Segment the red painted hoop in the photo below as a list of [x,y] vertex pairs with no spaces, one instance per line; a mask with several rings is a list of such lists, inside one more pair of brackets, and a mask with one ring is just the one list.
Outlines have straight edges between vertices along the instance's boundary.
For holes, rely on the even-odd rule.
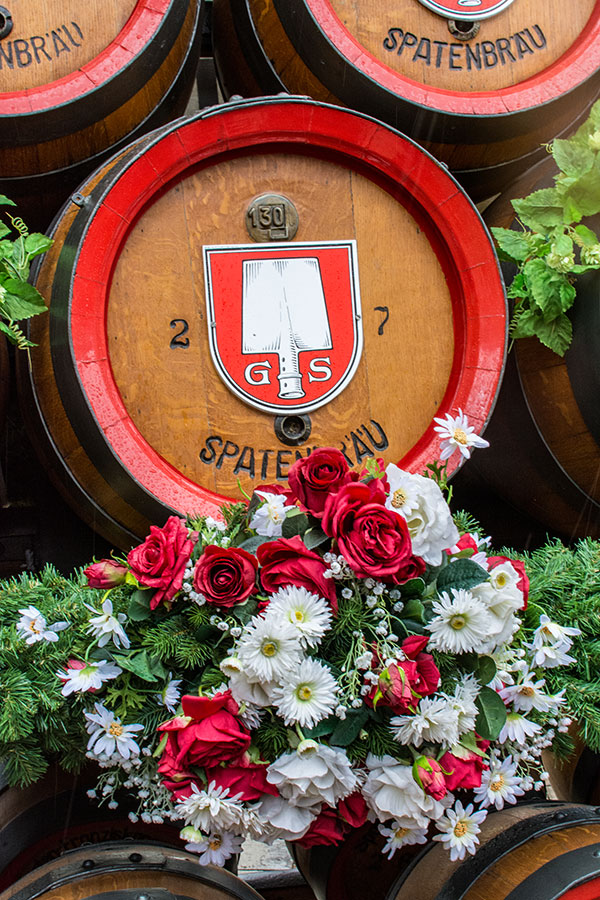
[[[410,205],[410,212],[423,222],[449,282],[454,310],[455,357],[449,381],[438,415],[463,409],[477,430],[483,429],[491,413],[503,370],[506,341],[506,305],[503,284],[493,246],[475,207],[450,175],[428,154],[409,139],[373,119],[343,109],[294,98],[274,99],[218,107],[163,129],[136,154],[109,186],[89,216],[71,272],[68,336],[73,367],[83,399],[113,455],[141,488],[171,510],[215,515],[225,498],[186,478],[147,443],[129,418],[112,373],[106,326],[107,305],[112,272],[130,229],[151,199],[190,168],[216,157],[268,148],[301,150],[310,142],[310,153],[362,165],[361,171]],[[439,440],[431,424],[399,465],[417,472],[438,455]],[[451,461],[450,472],[458,467],[459,460]]]

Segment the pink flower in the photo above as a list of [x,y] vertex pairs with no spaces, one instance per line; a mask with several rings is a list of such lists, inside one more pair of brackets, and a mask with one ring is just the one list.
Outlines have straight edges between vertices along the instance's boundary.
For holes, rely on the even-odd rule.
[[422,755],[417,758],[413,765],[413,776],[424,792],[436,800],[440,800],[444,797],[448,790],[443,769],[435,759],[432,759]]
[[104,559],[88,566],[83,572],[86,577],[90,588],[109,589],[124,582],[127,572],[127,566],[110,559]]

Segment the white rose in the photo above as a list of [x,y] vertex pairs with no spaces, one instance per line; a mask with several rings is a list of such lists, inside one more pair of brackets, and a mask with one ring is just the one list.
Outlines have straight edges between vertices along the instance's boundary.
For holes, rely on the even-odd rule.
[[427,795],[414,779],[411,765],[402,764],[390,756],[378,757],[368,754],[366,762],[369,773],[362,789],[366,802],[379,821],[385,822],[391,818],[409,817],[418,826],[426,827],[429,819],[438,819],[443,815],[445,806],[454,802],[451,794],[446,794],[443,803]]
[[443,552],[454,545],[460,539],[460,535],[454,523],[448,506],[438,485],[432,479],[403,471],[394,464],[389,464],[386,473],[390,486],[390,492],[386,501],[386,507],[399,513],[406,519],[412,543],[413,554],[424,559],[426,563],[436,566],[441,565]]
[[267,781],[276,786],[281,795],[294,805],[305,807],[324,802],[333,808],[342,799],[354,791],[357,785],[357,777],[352,768],[346,753],[342,750],[315,743],[313,752],[290,752],[283,754],[267,768]]

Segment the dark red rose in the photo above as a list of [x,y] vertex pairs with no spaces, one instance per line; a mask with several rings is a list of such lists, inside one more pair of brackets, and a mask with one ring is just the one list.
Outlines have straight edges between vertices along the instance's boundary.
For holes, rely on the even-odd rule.
[[283,538],[260,545],[257,550],[257,555],[260,565],[260,576],[264,590],[273,594],[282,587],[290,585],[301,587],[328,600],[335,614],[337,610],[337,601],[334,582],[324,577],[327,566],[321,557],[316,553],[307,549],[298,535],[288,539]]
[[104,559],[88,566],[83,572],[86,577],[90,588],[109,589],[123,583],[128,570],[126,566],[110,559]]
[[396,512],[385,507],[385,492],[378,478],[366,483],[350,483],[340,488],[339,492],[328,499],[322,521],[323,531],[336,540],[340,551],[352,569],[361,577],[374,577],[388,582],[401,583],[407,580],[403,571],[411,567],[413,556],[410,536],[405,519]]
[[[444,776],[447,789],[451,791],[458,789],[473,789],[480,786],[482,773],[488,766],[488,761],[473,751],[465,751],[465,758],[460,758],[447,751],[439,760],[439,764],[448,774]],[[489,746],[489,742],[477,741],[478,746],[483,750]]]
[[366,822],[369,810],[361,791],[356,791],[339,802],[338,807],[339,814],[344,821],[346,823],[353,828],[357,828],[362,826]]
[[239,709],[229,690],[211,697],[185,696],[181,699],[183,714],[159,726],[158,731],[167,735],[167,742],[159,763],[158,771],[166,779],[173,779],[181,775],[186,776],[193,766],[215,766],[222,762],[235,761],[247,750],[251,740],[250,735],[237,716]]
[[527,609],[530,582],[523,561],[512,559],[504,556],[487,557],[488,569],[491,572],[496,566],[506,562],[510,563],[519,576],[517,586],[523,595],[523,610]]
[[150,533],[144,542],[130,551],[127,558],[131,571],[141,585],[156,589],[150,603],[152,609],[156,608],[162,601],[169,606],[176,593],[181,590],[184,572],[197,538],[197,533],[189,534],[188,529],[179,517],[171,516],[163,527],[151,526]]
[[324,805],[316,818],[312,822],[310,827],[303,837],[295,842],[303,847],[310,847],[320,845],[329,845],[339,843],[343,838],[345,831],[345,824],[340,818],[335,810],[328,806]]
[[234,765],[207,767],[205,771],[208,783],[214,781],[217,787],[229,788],[229,798],[241,793],[242,801],[252,802],[257,800],[264,794],[279,795],[277,788],[266,780],[267,765],[251,763],[246,755],[240,762]]
[[412,555],[399,570],[394,580],[398,583],[403,584],[406,582],[415,578],[422,577],[426,569],[426,563],[422,558]]
[[307,457],[297,460],[290,469],[288,479],[290,488],[294,496],[309,513],[318,518],[322,517],[326,501],[330,495],[335,493],[351,478],[357,479],[357,475],[351,475],[348,464],[342,453],[337,449],[329,447],[316,449]]
[[390,707],[395,714],[403,714],[416,707],[420,696],[415,690],[413,685],[417,678],[417,667],[415,662],[410,660],[404,660],[397,663],[392,663],[381,671],[378,682],[373,685],[369,694],[365,696],[365,703],[369,706],[375,707],[380,706]]
[[441,800],[448,792],[448,788],[444,774],[440,765],[436,760],[422,755],[415,760],[412,768],[413,776],[425,793],[437,800]]
[[199,790],[201,787],[201,781],[190,773],[186,773],[170,778],[163,778],[162,783],[165,788],[171,792],[173,802],[179,802],[191,796],[193,792],[192,785],[195,785]]
[[258,562],[254,556],[241,548],[222,548],[211,544],[204,551],[198,560],[194,572],[194,590],[202,594],[208,603],[224,607],[231,607],[245,601],[255,590]]
[[413,683],[413,687],[422,697],[435,692],[440,684],[440,673],[431,654],[422,651],[427,644],[429,636],[415,636],[406,637],[400,646],[406,657],[410,660],[414,660],[416,664],[416,677]]

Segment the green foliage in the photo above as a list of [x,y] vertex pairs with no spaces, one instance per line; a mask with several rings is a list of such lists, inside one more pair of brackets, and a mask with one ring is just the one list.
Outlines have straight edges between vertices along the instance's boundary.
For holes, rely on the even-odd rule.
[[280,720],[276,720],[271,711],[268,709],[265,719],[261,724],[254,734],[254,741],[261,755],[265,759],[270,760],[275,759],[289,748],[289,734],[288,730]]
[[557,166],[553,187],[544,188],[512,202],[523,230],[519,231],[497,227],[492,228],[501,258],[515,263],[516,271],[508,290],[508,296],[515,301],[510,333],[513,339],[536,336],[546,347],[563,356],[572,341],[572,326],[567,314],[576,299],[575,275],[588,270],[600,268],[600,242],[595,232],[580,220],[600,213],[600,101],[593,106],[588,121],[569,139],[555,139],[548,147]]

